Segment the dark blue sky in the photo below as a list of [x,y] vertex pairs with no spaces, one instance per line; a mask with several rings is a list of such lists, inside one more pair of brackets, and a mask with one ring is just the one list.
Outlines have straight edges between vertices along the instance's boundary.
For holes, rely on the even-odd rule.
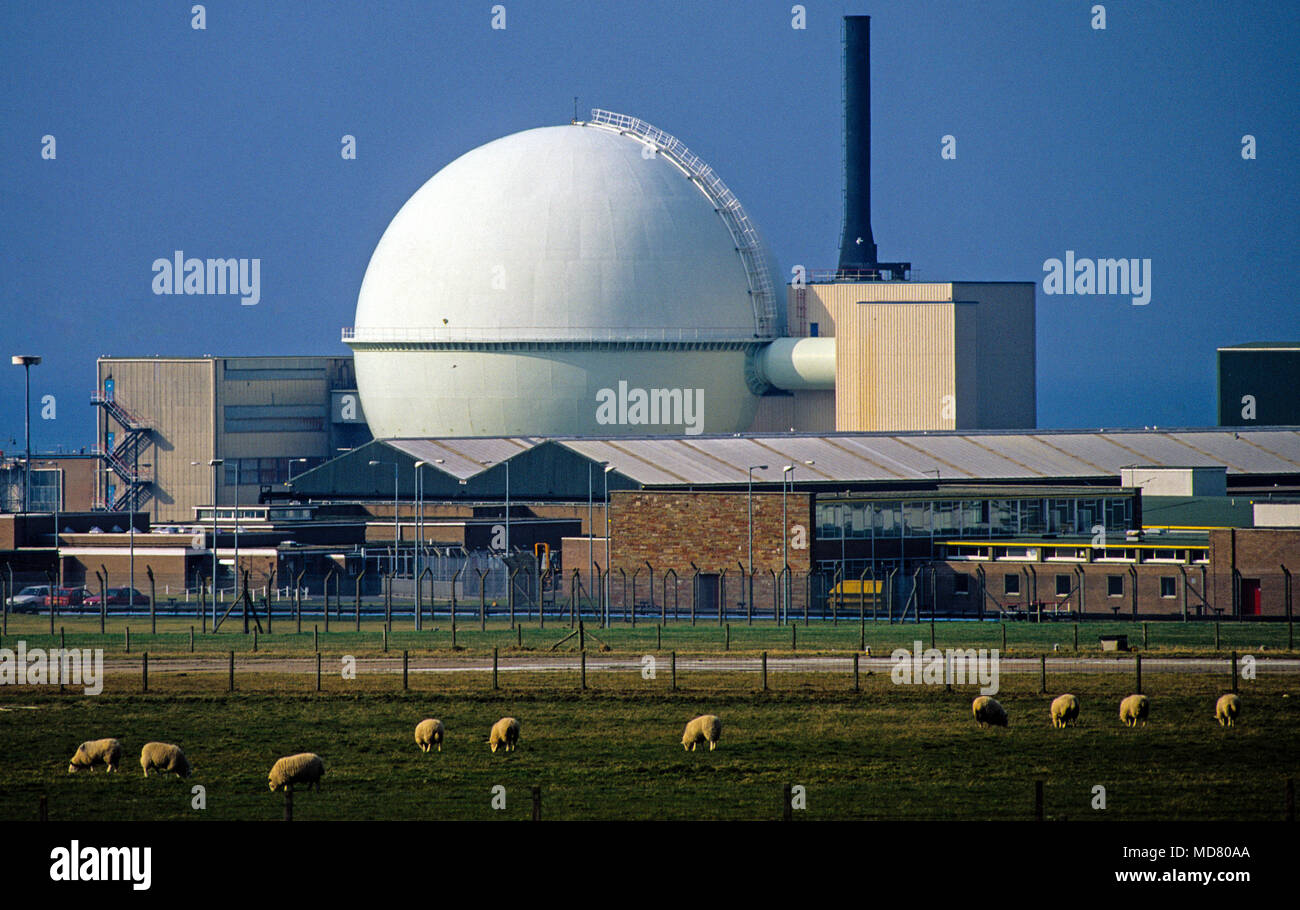
[[[36,448],[93,442],[93,413],[88,404],[96,355],[346,353],[338,329],[352,323],[357,291],[373,247],[398,207],[434,172],[469,149],[510,132],[568,121],[578,103],[637,115],[677,136],[722,174],[765,232],[780,266],[834,267],[841,219],[840,15],[873,16],[873,224],[882,260],[909,259],[924,280],[1042,280],[1044,260],[1065,255],[1152,259],[1152,303],[1140,308],[1121,298],[1038,295],[1038,419],[1042,428],[1214,423],[1214,349],[1221,344],[1297,337],[1299,5],[1289,2],[1106,2],[1107,30],[1090,28],[1092,1],[807,2],[807,30],[790,28],[792,2],[506,2],[507,29],[491,30],[491,3],[207,3],[207,30],[191,29],[190,2],[7,4],[0,8],[0,254],[5,286],[0,303],[0,449],[22,442],[22,369],[7,365],[10,353],[40,353],[31,394],[56,396],[57,419],[33,421]],[[179,249],[192,256],[261,258],[262,302],[245,308],[233,296],[154,296],[150,263]],[[344,133],[357,137],[355,162],[338,154]],[[1242,135],[1257,137],[1258,159],[1242,160]],[[956,161],[939,156],[944,134],[957,137]],[[56,137],[57,159],[41,159],[41,137]]]

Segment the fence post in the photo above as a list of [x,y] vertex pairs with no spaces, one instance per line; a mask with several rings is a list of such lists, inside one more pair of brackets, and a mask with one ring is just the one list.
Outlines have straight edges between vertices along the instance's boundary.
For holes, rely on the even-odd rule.
[[581,680],[581,686],[582,690],[587,690],[586,650],[585,649],[580,652]]
[[151,634],[157,634],[156,623],[156,586],[153,572],[151,566],[146,565],[146,573],[150,586],[150,606]]
[[532,806],[532,821],[541,821],[541,790],[540,786],[534,786],[531,788]]
[[1234,650],[1231,655],[1231,673],[1232,693],[1238,693],[1238,653]]
[[677,688],[676,669],[676,652],[672,650],[670,659],[671,675],[671,690],[675,692]]
[[762,688],[763,691],[768,691],[767,652],[763,651],[761,654],[761,666]]
[[929,625],[930,627],[930,648],[934,649],[936,645],[936,639],[935,620],[932,612]]
[[1217,620],[1214,625],[1214,650],[1217,651],[1220,649],[1220,624]]
[[1046,675],[1046,660],[1045,656],[1040,656],[1040,694],[1044,694],[1047,692]]
[[1143,638],[1143,650],[1149,650],[1149,638],[1148,631],[1149,623],[1143,622],[1142,626]]
[[860,691],[859,662],[859,655],[855,652],[853,655],[853,687],[855,692]]
[[1007,649],[1007,634],[1005,621],[1000,621],[1002,644],[1002,651],[1005,653]]
[[252,634],[253,638],[252,643],[252,650],[256,653],[258,649],[259,634],[257,629],[255,626],[252,630]]
[[142,693],[148,693],[148,652],[144,652],[142,656]]
[[408,651],[403,649],[402,656],[402,669],[403,689],[405,690],[409,689],[409,675],[408,677],[409,666]]
[[233,692],[235,689],[235,651],[229,651],[228,672],[228,691]]
[[125,628],[125,644],[124,642],[125,653],[130,654],[130,629],[127,625]]
[[1041,780],[1035,780],[1035,820],[1040,822],[1044,820],[1044,782]]
[[321,692],[322,675],[321,671],[322,665],[322,658],[321,654],[318,650],[316,653],[316,691]]
[[385,626],[385,628],[381,629],[382,643],[382,649],[385,654],[388,650],[388,630]]
[[791,624],[791,651],[797,651],[797,624]]
[[657,651],[662,649],[662,624],[657,624],[656,629],[656,649]]
[[1142,661],[1142,656],[1139,652],[1135,657],[1136,689],[1137,694],[1142,694],[1142,675],[1141,671]]
[[498,678],[498,664],[499,656],[497,647],[494,647],[493,652],[492,677],[492,686],[493,690],[499,689]]
[[522,624],[516,625],[517,639],[517,647],[522,649],[523,645],[522,640]]
[[1078,649],[1078,638],[1079,624],[1076,622],[1073,629],[1074,644],[1073,648],[1077,653]]
[[193,624],[189,628],[189,650],[192,654],[194,651],[195,632]]
[[724,639],[724,651],[729,651],[730,639],[730,625],[728,622],[725,626]]
[[786,782],[783,786],[783,810],[782,815],[783,821],[792,821],[792,785]]
[[65,627],[61,626],[59,627],[60,647],[62,649],[66,649],[66,638]]

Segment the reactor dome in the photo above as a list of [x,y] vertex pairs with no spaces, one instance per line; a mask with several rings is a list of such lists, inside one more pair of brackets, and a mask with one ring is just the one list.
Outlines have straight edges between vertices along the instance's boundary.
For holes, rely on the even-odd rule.
[[757,400],[746,362],[784,324],[769,253],[736,199],[714,173],[673,138],[636,119],[597,111],[590,122],[528,130],[487,143],[451,162],[420,188],[393,218],[372,255],[360,290],[354,327],[343,335],[354,351],[358,388],[370,430],[378,438],[433,436],[684,434],[743,431],[752,420]]

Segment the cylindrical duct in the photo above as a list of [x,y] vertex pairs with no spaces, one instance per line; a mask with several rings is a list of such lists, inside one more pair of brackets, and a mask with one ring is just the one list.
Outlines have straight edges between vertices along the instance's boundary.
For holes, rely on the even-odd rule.
[[757,369],[762,379],[772,386],[788,391],[832,390],[835,386],[835,363],[836,341],[834,337],[806,337],[802,338],[779,338],[760,350],[756,360]]

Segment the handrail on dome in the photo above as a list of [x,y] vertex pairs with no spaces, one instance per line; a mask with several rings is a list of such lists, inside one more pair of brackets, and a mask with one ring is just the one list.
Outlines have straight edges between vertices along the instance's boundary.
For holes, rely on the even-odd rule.
[[776,299],[766,252],[759,233],[736,197],[711,167],[671,135],[638,118],[601,109],[593,108],[589,125],[636,136],[670,158],[687,172],[719,211],[734,241],[748,280],[758,337],[770,337],[776,334],[777,312]]

